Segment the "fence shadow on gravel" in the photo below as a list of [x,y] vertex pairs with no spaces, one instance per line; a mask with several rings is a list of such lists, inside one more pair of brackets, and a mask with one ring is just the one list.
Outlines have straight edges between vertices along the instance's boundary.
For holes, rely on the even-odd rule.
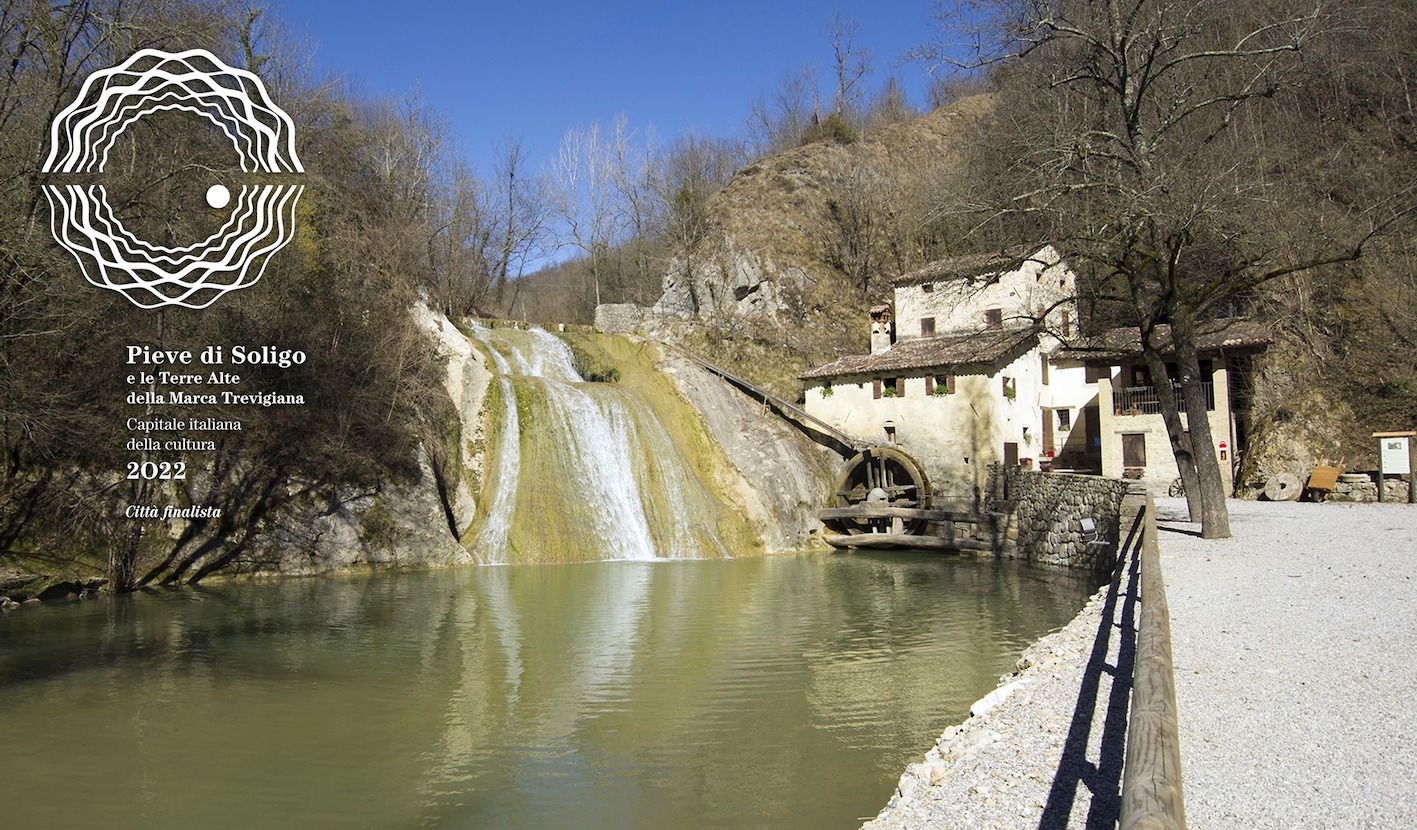
[[[1085,670],[1060,762],[1038,826],[1040,830],[1060,830],[1071,826],[1071,816],[1080,788],[1086,788],[1090,795],[1085,828],[1114,828],[1119,819],[1129,706],[1135,665],[1137,620],[1139,613],[1140,567],[1146,512],[1140,509],[1118,548],[1118,562],[1105,602],[1101,620]],[[1098,747],[1096,760],[1089,759],[1089,746]],[[1093,730],[1100,730],[1100,742],[1092,742]]]

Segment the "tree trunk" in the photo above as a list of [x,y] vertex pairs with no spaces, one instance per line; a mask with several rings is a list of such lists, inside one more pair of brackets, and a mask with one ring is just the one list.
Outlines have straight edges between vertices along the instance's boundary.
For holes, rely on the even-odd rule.
[[[1143,310],[1159,306],[1163,307],[1175,304],[1149,295],[1137,269],[1128,271],[1131,291],[1139,312],[1138,323],[1143,359],[1152,377],[1154,388],[1186,498],[1189,519],[1194,522],[1203,516],[1202,494],[1192,442],[1179,415],[1182,404],[1178,403],[1161,348],[1171,345],[1162,342],[1157,338],[1156,324]],[[1172,342],[1176,339],[1172,328]]]
[[1180,408],[1161,352],[1151,344],[1151,331],[1143,334],[1143,357],[1152,378],[1169,440],[1183,486],[1190,520],[1194,521],[1203,515],[1200,486],[1195,456],[1179,414]]
[[1195,339],[1194,323],[1188,310],[1179,307],[1172,316],[1172,340],[1174,344],[1198,479],[1201,499],[1202,538],[1227,538],[1231,536],[1225,491],[1210,425]]

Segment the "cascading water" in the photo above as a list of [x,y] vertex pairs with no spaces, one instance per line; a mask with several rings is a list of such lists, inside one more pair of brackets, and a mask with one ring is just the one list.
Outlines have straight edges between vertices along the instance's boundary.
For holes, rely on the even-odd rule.
[[639,560],[728,556],[717,531],[725,509],[707,489],[647,400],[639,392],[613,384],[585,382],[575,367],[575,357],[565,342],[544,330],[474,326],[474,334],[490,353],[497,370],[501,412],[492,414],[499,436],[488,476],[487,511],[471,545],[474,556],[483,563],[601,559]]

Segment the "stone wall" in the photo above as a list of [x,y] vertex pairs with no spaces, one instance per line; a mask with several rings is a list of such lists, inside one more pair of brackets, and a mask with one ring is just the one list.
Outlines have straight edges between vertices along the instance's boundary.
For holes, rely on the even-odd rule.
[[[1376,476],[1365,473],[1341,474],[1332,492],[1327,496],[1326,501],[1345,502],[1378,502]],[[1409,482],[1403,478],[1387,477],[1384,481],[1384,501],[1391,503],[1407,503],[1409,498]]]
[[[992,465],[985,496],[985,509],[996,516],[996,549],[999,555],[1028,561],[1109,573],[1115,564],[1122,502],[1129,489],[1129,482],[1101,477],[1036,471]],[[1085,533],[1081,519],[1091,517],[1097,526],[1094,534]]]
[[647,309],[633,303],[607,304],[596,306],[594,317],[594,329],[603,333],[629,335],[642,333]]

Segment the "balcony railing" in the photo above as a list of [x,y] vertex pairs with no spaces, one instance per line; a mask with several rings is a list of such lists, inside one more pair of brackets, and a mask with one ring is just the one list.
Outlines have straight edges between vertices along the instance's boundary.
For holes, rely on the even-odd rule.
[[[1120,387],[1114,397],[1114,409],[1116,415],[1161,414],[1161,408],[1154,386]],[[1205,395],[1207,411],[1215,410],[1215,401],[1213,383],[1204,381],[1201,385]],[[1181,385],[1173,382],[1173,387],[1179,405],[1181,405]]]

